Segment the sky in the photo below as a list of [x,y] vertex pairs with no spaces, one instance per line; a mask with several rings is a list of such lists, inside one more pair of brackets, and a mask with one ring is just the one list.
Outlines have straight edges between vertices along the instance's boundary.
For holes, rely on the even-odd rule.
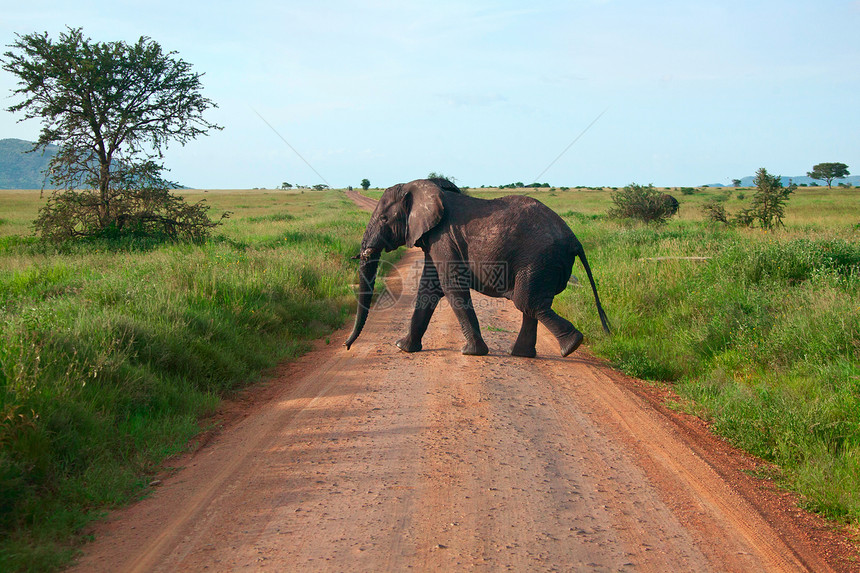
[[[621,0],[433,1],[171,1],[82,0],[67,2],[0,0],[0,39],[6,51],[18,33],[47,32],[55,38],[68,27],[80,27],[92,40],[135,42],[141,35],[150,37],[203,73],[203,94],[219,105],[205,116],[225,129],[185,144],[168,146],[164,160],[169,178],[189,187],[219,189],[325,184],[335,187],[358,186],[363,178],[382,188],[437,172],[453,177],[458,184],[473,187],[537,181],[557,186],[622,186],[630,183],[683,186],[730,182],[764,167],[774,174],[801,176],[819,162],[843,162],[860,175],[860,1],[694,1],[638,2]],[[36,139],[41,125],[6,111],[14,102],[15,77],[0,69],[0,138]]]

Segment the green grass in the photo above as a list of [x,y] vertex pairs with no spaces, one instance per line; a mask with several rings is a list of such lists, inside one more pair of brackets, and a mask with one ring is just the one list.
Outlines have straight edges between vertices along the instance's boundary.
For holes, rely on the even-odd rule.
[[139,497],[164,458],[181,451],[200,428],[200,419],[216,410],[221,397],[260,378],[261,371],[307,350],[311,340],[330,333],[346,319],[354,307],[354,256],[367,218],[339,193],[188,192],[189,199],[207,198],[215,211],[236,211],[215,237],[201,246],[125,242],[94,242],[52,248],[20,234],[38,207],[38,191],[21,200],[22,192],[0,192],[5,221],[0,231],[0,367],[0,570],[50,570],[65,563],[76,549],[84,525],[108,509]]
[[[634,376],[671,383],[691,410],[712,422],[713,429],[744,449],[779,465],[784,485],[799,493],[807,506],[830,517],[855,524],[860,522],[860,226],[860,201],[856,190],[801,189],[788,201],[786,228],[775,232],[714,226],[703,222],[699,207],[707,198],[725,196],[726,190],[701,190],[691,196],[676,195],[681,203],[680,216],[662,227],[649,227],[610,220],[603,216],[609,206],[609,192],[529,192],[561,213],[585,245],[614,334],[603,335],[589,288],[570,288],[556,299],[556,309],[581,327],[592,350]],[[707,262],[641,260],[660,256],[708,256]],[[734,189],[726,204],[729,211],[741,208]],[[584,285],[584,273],[578,263],[573,269]],[[479,196],[498,194],[472,191]]]

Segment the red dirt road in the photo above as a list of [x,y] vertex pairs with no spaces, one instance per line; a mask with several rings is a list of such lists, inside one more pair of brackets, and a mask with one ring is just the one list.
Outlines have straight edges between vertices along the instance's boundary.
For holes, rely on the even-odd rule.
[[758,465],[709,435],[701,421],[665,409],[661,393],[615,372],[582,351],[562,360],[554,339],[541,327],[536,360],[508,356],[521,317],[509,302],[475,295],[475,306],[491,353],[486,357],[461,356],[462,337],[454,315],[443,302],[432,321],[421,353],[403,354],[392,343],[405,332],[423,255],[412,249],[386,283],[397,302],[390,308],[372,310],[364,332],[349,352],[342,345],[347,328],[297,362],[280,368],[269,384],[230,410],[225,427],[200,449],[177,462],[180,466],[149,498],[117,514],[99,529],[76,571],[225,571],[267,569],[277,571],[515,570],[670,571],[849,571],[840,537],[743,472]]

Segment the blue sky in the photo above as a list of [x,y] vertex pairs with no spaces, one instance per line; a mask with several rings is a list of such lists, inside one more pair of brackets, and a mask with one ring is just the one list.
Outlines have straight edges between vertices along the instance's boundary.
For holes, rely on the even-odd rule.
[[[67,26],[80,27],[95,41],[133,40],[148,35],[204,73],[205,95],[220,105],[207,116],[226,129],[167,151],[165,161],[172,179],[200,188],[274,187],[284,181],[309,185],[324,182],[254,112],[261,114],[332,187],[357,186],[364,177],[381,188],[442,171],[467,187],[533,180],[602,112],[606,113],[538,179],[556,185],[624,185],[631,182],[669,186],[727,183],[764,167],[774,174],[802,175],[818,162],[841,161],[860,174],[860,1],[760,2],[641,2],[606,0],[455,2],[336,1],[302,2],[255,0],[236,2],[81,0],[74,2],[4,2],[0,18],[0,39],[5,47],[14,41],[14,34],[46,31],[55,36]],[[40,128],[36,122],[20,123],[7,111],[15,78],[0,70],[0,136],[34,140]]]

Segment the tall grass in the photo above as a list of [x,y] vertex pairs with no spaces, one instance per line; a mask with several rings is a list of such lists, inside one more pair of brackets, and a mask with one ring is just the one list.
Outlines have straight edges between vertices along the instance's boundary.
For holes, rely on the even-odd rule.
[[[188,439],[200,430],[199,420],[217,407],[221,396],[256,379],[279,360],[306,351],[310,340],[330,332],[344,321],[353,306],[354,264],[348,259],[357,252],[366,218],[338,193],[259,194],[207,194],[216,209],[236,212],[219,236],[200,246],[128,242],[97,242],[51,247],[16,234],[0,238],[0,532],[0,570],[46,570],[66,561],[74,550],[75,532],[103,510],[137,497],[164,458],[185,448]],[[11,216],[23,216],[30,206]]]

